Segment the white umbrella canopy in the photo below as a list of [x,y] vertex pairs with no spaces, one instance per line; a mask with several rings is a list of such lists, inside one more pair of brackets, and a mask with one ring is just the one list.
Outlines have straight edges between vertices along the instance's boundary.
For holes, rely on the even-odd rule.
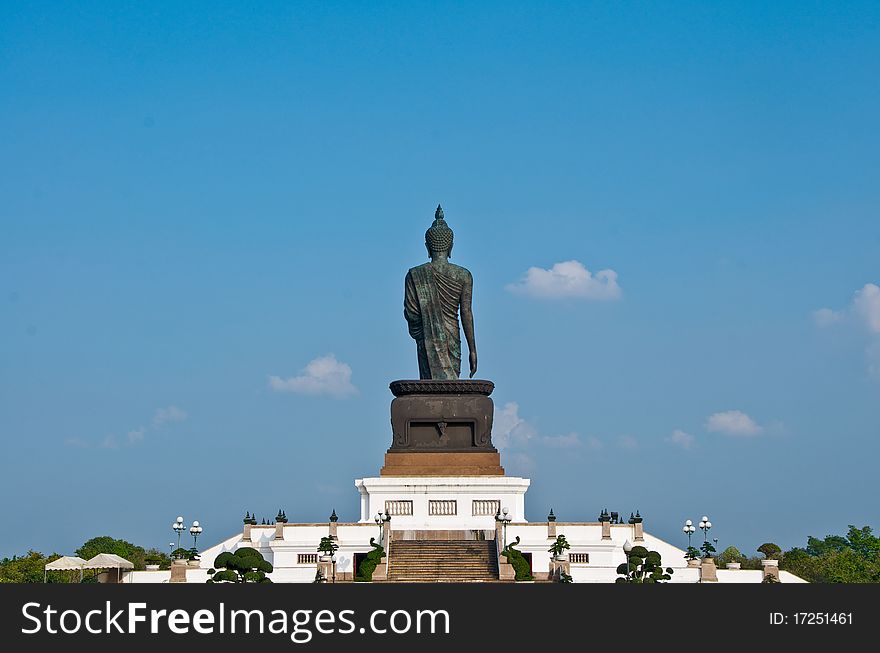
[[134,564],[127,560],[115,554],[100,553],[88,560],[85,564],[83,568],[88,569],[104,569],[108,568],[125,569],[134,569]]
[[82,570],[87,563],[87,561],[77,556],[64,556],[50,563],[46,564],[45,569],[48,570]]

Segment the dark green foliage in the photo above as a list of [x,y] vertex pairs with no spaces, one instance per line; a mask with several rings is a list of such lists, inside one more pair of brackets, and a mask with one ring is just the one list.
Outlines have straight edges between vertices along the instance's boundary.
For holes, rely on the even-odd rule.
[[711,558],[713,553],[715,553],[716,550],[713,544],[708,540],[707,540],[701,545],[700,549],[703,553],[703,558]]
[[155,548],[146,549],[145,564],[158,564],[161,569],[168,569],[170,566],[171,560],[168,554]]
[[685,558],[689,560],[694,560],[700,558],[700,550],[692,546],[688,546],[686,553]]
[[564,570],[560,570],[559,578],[558,582],[563,583],[573,583],[573,579],[571,575],[567,574]]
[[821,556],[830,553],[839,553],[849,548],[849,544],[846,538],[842,536],[832,535],[827,535],[823,541],[809,535],[808,542],[805,551],[809,556]]
[[794,574],[810,582],[819,583],[880,583],[880,538],[873,535],[871,527],[867,526],[860,528],[850,525],[846,536],[830,535],[821,540],[810,536],[806,548],[796,547],[786,552],[782,559],[781,568]]
[[372,574],[381,561],[385,554],[384,548],[379,544],[375,542],[375,538],[370,538],[370,544],[373,548],[360,563],[355,580],[357,582],[368,582],[372,581]]
[[661,555],[656,551],[650,551],[642,546],[635,546],[630,550],[628,561],[619,565],[616,572],[622,576],[616,578],[616,583],[661,583],[670,580],[673,573],[673,568],[662,569]]
[[145,559],[147,554],[144,548],[133,544],[124,540],[114,538],[107,536],[100,536],[89,540],[76,550],[75,554],[83,559],[88,560],[96,555],[101,553],[116,554],[133,563],[135,570],[143,570],[145,567]]
[[269,562],[265,561],[259,551],[250,547],[242,547],[233,552],[225,552],[218,555],[214,562],[215,569],[208,569],[209,578],[206,583],[230,582],[235,583],[269,583],[273,582],[265,575],[273,571],[273,567]]
[[846,539],[850,547],[854,552],[865,560],[874,561],[880,559],[880,537],[872,535],[872,528],[868,526],[858,529],[854,526],[850,524]]
[[317,552],[332,556],[339,547],[337,543],[329,536],[326,536],[321,538],[320,542],[317,548]]
[[720,569],[730,563],[738,563],[742,564],[746,559],[744,555],[734,546],[729,546],[716,557],[716,562]]
[[561,555],[566,550],[571,548],[564,535],[560,534],[552,544],[548,551],[554,555]]
[[171,554],[173,559],[179,559],[190,560],[190,550],[183,548],[179,548],[174,550]]
[[521,552],[514,548],[519,545],[521,537],[517,536],[514,542],[507,545],[500,554],[504,556],[514,569],[516,581],[529,581],[533,580],[529,563],[523,556]]
[[[30,550],[22,557],[16,556],[0,560],[0,583],[42,583],[44,578],[45,565],[61,557],[58,553],[46,556],[38,552]],[[50,572],[48,582],[72,582],[64,572]],[[79,581],[79,572],[75,572],[75,582]]]
[[[859,528],[849,524],[847,535],[828,535],[822,539],[810,536],[805,547],[794,547],[782,554],[777,545],[767,542],[757,549],[767,558],[781,559],[780,568],[810,582],[817,583],[880,583],[880,538],[874,535],[870,526]],[[748,557],[741,560],[742,569],[761,569],[761,557]],[[725,558],[731,546],[718,559]],[[737,562],[732,559],[724,562]]]

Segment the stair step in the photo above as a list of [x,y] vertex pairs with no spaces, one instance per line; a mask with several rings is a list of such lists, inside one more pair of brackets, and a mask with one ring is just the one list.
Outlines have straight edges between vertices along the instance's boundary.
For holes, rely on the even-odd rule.
[[495,541],[487,540],[392,540],[388,568],[388,581],[397,582],[498,582],[498,565]]

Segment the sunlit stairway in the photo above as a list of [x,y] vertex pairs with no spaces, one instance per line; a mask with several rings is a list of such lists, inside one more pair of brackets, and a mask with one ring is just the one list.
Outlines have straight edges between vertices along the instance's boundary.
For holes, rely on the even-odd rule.
[[493,540],[394,540],[391,545],[388,572],[388,582],[477,582],[498,581],[499,577],[496,544]]

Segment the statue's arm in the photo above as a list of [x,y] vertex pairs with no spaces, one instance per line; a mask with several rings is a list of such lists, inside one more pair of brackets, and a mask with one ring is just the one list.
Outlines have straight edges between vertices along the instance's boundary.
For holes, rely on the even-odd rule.
[[414,282],[410,273],[407,273],[405,280],[404,307],[404,316],[408,324],[409,332],[412,338],[419,340],[422,336],[422,328],[418,300]]
[[472,299],[473,281],[471,273],[467,272],[461,295],[460,306],[460,312],[462,324],[462,328],[468,345],[470,369],[470,377],[472,378],[476,372],[477,368],[477,353],[474,334],[474,325],[472,307]]

